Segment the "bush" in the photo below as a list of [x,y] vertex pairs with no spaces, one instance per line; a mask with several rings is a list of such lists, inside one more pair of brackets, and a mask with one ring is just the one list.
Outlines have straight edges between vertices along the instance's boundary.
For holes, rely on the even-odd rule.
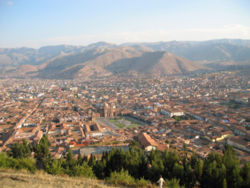
[[135,186],[136,184],[136,182],[134,178],[130,175],[129,175],[128,171],[121,170],[120,172],[116,172],[116,171],[111,173],[109,178],[106,180],[110,183],[116,185],[131,186]]
[[36,165],[34,159],[30,158],[23,158],[21,159],[17,159],[16,162],[17,160],[16,167],[14,168],[19,169],[26,169],[30,171],[30,172],[34,172],[36,169]]
[[148,180],[146,180],[143,178],[138,179],[140,180],[136,180],[136,187],[145,187],[150,186],[151,188],[150,184],[151,186],[151,182]]
[[0,167],[5,168],[15,168],[16,164],[16,160],[14,158],[10,157],[9,157],[4,153],[0,153]]
[[176,178],[170,180],[166,180],[165,185],[165,187],[170,188],[185,188],[182,186],[180,186],[179,181],[179,179],[174,179]]
[[94,178],[95,176],[91,167],[90,168],[86,162],[85,162],[81,165],[77,165],[72,168],[71,173],[70,175],[75,176],[81,176],[85,177]]
[[5,168],[9,168],[22,169],[26,169],[30,171],[30,172],[34,172],[36,169],[35,163],[34,159],[30,158],[26,158],[16,159],[12,157],[8,157],[5,153],[0,153],[0,167]]
[[50,174],[57,175],[55,174],[59,174],[63,172],[63,169],[62,169],[60,160],[51,160],[46,167],[46,172]]

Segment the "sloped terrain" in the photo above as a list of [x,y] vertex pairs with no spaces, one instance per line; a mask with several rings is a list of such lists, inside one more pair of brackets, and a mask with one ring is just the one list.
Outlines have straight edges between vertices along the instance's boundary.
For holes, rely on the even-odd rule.
[[33,188],[56,188],[54,187],[61,188],[109,188],[114,187],[104,183],[104,181],[100,181],[95,179],[81,178],[74,178],[66,176],[55,176],[47,174],[43,172],[37,172],[34,174],[29,173],[25,171],[17,171],[9,169],[8,170],[4,169],[0,169],[0,187],[5,188],[28,188],[26,187]]
[[0,77],[29,78],[58,79],[85,79],[122,74],[136,74],[164,76],[174,74],[185,74],[190,72],[211,69],[216,70],[239,67],[248,68],[250,65],[250,40],[223,39],[222,40],[200,41],[202,42],[182,41],[161,42],[153,43],[131,43],[120,45],[111,44],[103,42],[94,43],[87,46],[69,46],[65,45],[51,46],[46,46],[38,49],[26,48],[12,48],[14,49],[4,48],[0,48]]

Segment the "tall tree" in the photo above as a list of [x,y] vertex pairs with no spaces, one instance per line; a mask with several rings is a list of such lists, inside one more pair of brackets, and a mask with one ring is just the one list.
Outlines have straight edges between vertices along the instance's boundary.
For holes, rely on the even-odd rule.
[[250,186],[250,163],[248,162],[247,161],[241,170],[240,173],[243,181],[242,182],[242,188],[249,188]]
[[23,140],[22,143],[17,143],[13,144],[10,148],[10,155],[14,157],[15,158],[26,158],[31,156],[31,147],[29,143],[25,140]]
[[226,168],[226,175],[227,183],[227,187],[233,188],[240,187],[240,185],[242,181],[242,179],[240,175],[240,170],[239,161],[236,156],[235,152],[232,146],[228,145],[225,146],[225,147],[223,159],[223,162]]
[[49,163],[51,160],[51,155],[49,150],[50,144],[50,143],[46,135],[44,135],[41,139],[39,143],[40,144],[35,145],[34,147],[36,162],[38,168],[41,169],[46,169],[46,167]]

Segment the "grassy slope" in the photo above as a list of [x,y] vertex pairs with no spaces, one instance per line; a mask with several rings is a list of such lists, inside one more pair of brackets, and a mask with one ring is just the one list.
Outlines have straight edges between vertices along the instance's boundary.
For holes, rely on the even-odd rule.
[[44,172],[39,171],[34,174],[32,174],[26,171],[20,170],[19,171],[15,170],[7,169],[0,169],[0,187],[5,188],[27,188],[25,187],[34,188],[52,188],[56,187],[61,188],[94,188],[111,188],[111,186],[109,186],[102,181],[101,181],[94,179],[83,178],[83,177],[74,178],[66,176],[55,176],[47,174]]

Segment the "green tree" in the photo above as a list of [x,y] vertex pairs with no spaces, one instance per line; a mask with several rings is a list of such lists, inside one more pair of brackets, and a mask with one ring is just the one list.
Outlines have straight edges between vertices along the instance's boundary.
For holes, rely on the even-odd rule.
[[173,172],[173,170],[175,163],[179,163],[181,161],[180,158],[180,157],[176,151],[171,149],[172,150],[167,150],[162,154],[162,158],[164,167],[164,171],[163,176],[169,179],[171,179],[175,177],[172,172]]
[[191,167],[194,168],[195,168],[196,165],[198,161],[198,158],[196,154],[192,154],[190,162],[191,163]]
[[174,165],[173,170],[173,176],[180,179],[184,179],[184,173],[185,175],[184,167],[176,162]]
[[94,167],[96,163],[96,159],[94,155],[91,154],[90,158],[89,159],[88,164],[90,167]]
[[62,166],[62,162],[60,158],[59,160],[54,159],[52,160],[50,160],[47,164],[46,169],[47,173],[55,175],[63,173],[63,170],[61,164]]
[[104,171],[106,167],[106,160],[104,159],[100,160],[98,160],[93,168],[94,173],[96,176],[97,177],[101,179],[105,178],[105,173]]
[[106,159],[107,163],[106,164],[105,172],[106,176],[109,176],[111,172],[117,171],[118,172],[122,170],[124,168],[125,164],[125,155],[123,150],[121,149],[116,149],[116,148],[111,151],[111,152],[107,154]]
[[241,170],[240,172],[243,182],[242,180],[242,185],[240,185],[244,188],[249,188],[250,186],[250,163],[248,162],[247,161]]
[[40,144],[38,144],[34,146],[35,156],[37,167],[37,168],[42,169],[46,169],[46,168],[48,164],[51,160],[51,155],[49,150],[50,144],[50,143],[46,135],[44,135],[41,139],[39,143]]
[[17,143],[13,144],[10,148],[10,155],[14,157],[15,158],[26,158],[31,156],[31,152],[30,145],[26,140],[23,140],[22,143]]
[[[137,148],[131,148],[130,146],[130,149],[124,153],[125,157],[125,161],[124,168],[129,171],[129,172],[133,177],[138,178],[143,177],[144,172],[140,170],[143,170],[141,165],[142,159],[143,154],[141,149]],[[146,167],[145,165],[144,167]]]
[[203,164],[204,166],[203,160],[199,159],[198,160],[195,165],[194,168],[194,172],[196,176],[196,179],[200,182],[201,182],[203,173]]
[[235,152],[232,146],[226,144],[223,158],[223,162],[226,168],[226,174],[227,186],[233,188],[240,187],[242,180],[241,176],[240,175],[240,170],[239,161],[236,156]]
[[152,181],[156,182],[161,175],[164,175],[164,168],[165,170],[164,162],[162,158],[163,156],[162,157],[162,152],[161,152],[158,150],[154,150],[151,152],[150,153],[148,157],[149,159],[149,164],[150,162],[151,166],[147,179],[148,178]]
[[222,161],[222,156],[216,153],[213,152],[208,155],[208,156],[205,160],[204,164],[202,177],[201,184],[202,187],[214,187],[214,188],[223,186],[223,181],[225,177],[226,179],[226,168]]

